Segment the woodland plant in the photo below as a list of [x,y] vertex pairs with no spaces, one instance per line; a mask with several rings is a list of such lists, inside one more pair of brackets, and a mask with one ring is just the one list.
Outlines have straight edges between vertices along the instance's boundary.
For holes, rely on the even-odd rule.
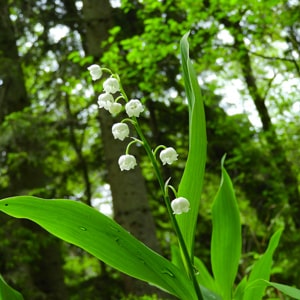
[[[123,88],[119,76],[106,69],[94,64],[88,68],[93,80],[99,80],[104,73],[108,73],[110,77],[104,81],[103,92],[98,99],[99,107],[108,110],[113,116],[125,110],[127,117],[112,127],[112,133],[115,139],[126,140],[130,138],[129,122],[135,129],[139,138],[131,138],[125,151],[118,161],[120,170],[125,172],[136,167],[137,163],[136,159],[130,152],[131,145],[138,143],[143,146],[150,160],[163,195],[163,199],[179,244],[172,246],[172,261],[168,260],[141,243],[113,220],[91,207],[77,201],[54,199],[49,200],[28,196],[18,196],[0,200],[0,211],[17,218],[26,218],[38,224],[52,234],[87,251],[107,264],[131,276],[154,285],[183,300],[208,300],[213,299],[258,300],[264,297],[266,286],[272,286],[292,298],[300,299],[300,290],[286,285],[270,282],[270,277],[273,254],[278,245],[283,228],[274,233],[265,252],[250,268],[250,273],[237,283],[237,274],[241,255],[242,241],[240,215],[231,180],[224,166],[225,156],[221,162],[221,182],[212,205],[212,222],[213,226],[210,251],[212,274],[199,258],[194,256],[194,240],[205,169],[206,153],[206,127],[203,102],[195,73],[189,57],[188,34],[182,37],[180,47],[184,82],[188,100],[189,118],[189,154],[178,189],[171,185],[172,178],[164,179],[161,172],[161,166],[174,164],[179,159],[175,149],[169,146],[159,145],[153,150],[141,129],[138,119],[145,109],[141,101],[135,99],[129,100]],[[0,275],[0,300],[23,299],[20,293],[9,287]],[[125,108],[121,103],[125,103]]]

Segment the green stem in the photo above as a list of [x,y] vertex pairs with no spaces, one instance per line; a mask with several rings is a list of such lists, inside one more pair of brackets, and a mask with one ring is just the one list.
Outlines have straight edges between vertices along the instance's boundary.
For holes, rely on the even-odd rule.
[[[156,158],[151,148],[140,127],[136,117],[133,117],[133,124],[142,142],[147,154],[150,159],[156,175],[159,184],[164,196],[163,196],[167,210],[171,220],[173,227],[178,239],[179,245],[183,254],[184,260],[184,264],[187,270],[186,270],[189,277],[192,280],[198,300],[204,300],[198,283],[196,279],[191,257],[190,257],[184,240],[180,229],[175,216],[172,211],[170,199],[168,194],[165,190],[165,184],[158,166]],[[128,102],[128,98],[121,84],[120,77],[116,75],[120,85],[120,92],[123,96],[126,102]],[[156,151],[159,149],[157,147]]]
[[186,266],[188,275],[192,281],[198,298],[198,300],[204,300],[198,283],[195,276],[194,268],[185,243],[182,234],[175,216],[173,213],[170,202],[171,202],[169,196],[165,191],[165,184],[158,166],[157,161],[154,155],[148,142],[143,134],[136,118],[134,124],[135,128],[139,136],[142,141],[147,154],[150,159],[152,164],[161,189],[163,192],[165,204],[172,223],[173,227],[178,238],[179,244],[183,254],[185,262],[184,265]]

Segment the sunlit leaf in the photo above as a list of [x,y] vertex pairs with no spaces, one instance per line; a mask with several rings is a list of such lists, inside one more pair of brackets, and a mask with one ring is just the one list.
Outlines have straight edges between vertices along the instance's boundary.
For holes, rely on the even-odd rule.
[[221,184],[212,207],[212,219],[213,227],[211,247],[211,258],[212,268],[215,280],[220,292],[223,297],[223,300],[228,300],[232,298],[232,291],[238,268],[241,252],[241,231],[240,216],[238,207],[230,177],[229,176],[223,165],[225,157],[222,160],[222,173]]
[[216,284],[214,279],[207,269],[205,265],[203,263],[198,257],[194,257],[194,263],[196,270],[198,283],[203,285],[212,291],[215,291],[216,293],[217,289]]
[[272,286],[280,291],[286,295],[292,297],[294,299],[300,299],[300,289],[282,284],[266,281],[270,287],[271,286]]
[[0,201],[0,211],[17,218],[25,218],[33,221],[41,226],[52,234],[68,242],[80,247],[111,266],[131,276],[153,284],[177,296],[181,299],[191,300],[196,298],[192,284],[182,271],[173,264],[140,242],[119,225],[111,219],[92,208],[84,204],[75,201],[65,200],[46,200],[34,197],[20,196],[5,199]]
[[[292,297],[292,299],[300,299],[300,289],[286,285],[265,280],[261,279],[257,279],[257,280],[252,281],[248,284],[246,289],[244,290],[248,292],[255,290],[257,293],[258,289],[263,289],[263,290],[268,286],[274,287],[275,288],[280,291],[284,294],[290,297]],[[263,299],[263,294],[260,293],[260,298],[257,298],[258,300]],[[242,298],[244,300],[245,298],[246,297]],[[255,294],[259,295],[258,293]],[[251,298],[246,298],[249,299]]]
[[1,275],[0,276],[0,300],[22,300],[24,299],[22,295],[7,284]]
[[200,89],[195,72],[189,57],[188,33],[183,36],[181,43],[181,52],[183,72],[184,83],[189,106],[189,152],[188,157],[182,178],[179,186],[178,195],[187,198],[190,202],[191,208],[189,212],[185,214],[177,215],[177,220],[190,255],[193,257],[193,250],[195,229],[199,210],[200,200],[203,183],[205,169],[207,140],[206,137],[206,129],[204,107]]
[[[269,280],[271,272],[272,261],[274,252],[278,245],[283,229],[280,229],[274,233],[270,239],[268,247],[266,251],[254,265],[252,270],[249,276],[248,283],[245,288],[244,296],[243,300],[261,299],[264,294],[264,291],[267,285],[265,281]],[[253,283],[257,282],[257,280],[264,280],[254,287],[253,288]]]
[[243,300],[243,298],[245,287],[247,284],[247,277],[245,276],[239,283],[236,288],[234,292],[234,296],[233,299],[236,300]]

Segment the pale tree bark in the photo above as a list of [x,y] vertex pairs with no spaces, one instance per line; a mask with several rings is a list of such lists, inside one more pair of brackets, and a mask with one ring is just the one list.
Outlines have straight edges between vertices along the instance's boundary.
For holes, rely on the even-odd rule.
[[[136,237],[154,250],[159,251],[159,245],[156,238],[155,229],[155,225],[148,203],[146,187],[140,168],[136,168],[128,172],[121,172],[117,162],[120,155],[124,154],[127,143],[114,140],[111,131],[112,124],[118,121],[112,118],[108,112],[100,110],[99,116],[101,127],[101,135],[108,176],[107,176],[111,189],[113,201],[114,213],[116,221],[129,231]],[[108,36],[108,30],[113,26],[112,9],[108,0],[85,0],[83,3],[83,15],[85,27],[85,35],[82,37],[83,43],[88,55],[92,55],[97,63],[103,52],[101,44]],[[125,283],[126,292],[139,295],[152,293],[156,290],[148,285],[126,276]]]
[[[24,78],[17,46],[14,28],[9,16],[9,5],[7,0],[0,0],[0,78],[2,82],[0,89],[0,126],[2,121],[12,113],[21,111],[26,107],[30,105],[30,101],[27,95]],[[45,299],[50,300],[54,299],[59,300],[67,299],[67,290],[64,284],[64,276],[62,267],[63,263],[60,246],[61,242],[54,238],[50,238],[47,243],[40,245],[39,257],[32,257],[31,263],[19,261],[20,269],[27,270],[29,274],[23,274],[25,284],[24,289],[37,290],[32,294],[38,294],[39,291],[47,297]],[[23,163],[19,163],[18,169],[8,168],[9,186],[0,191],[0,198],[19,194],[29,189],[37,186],[36,178],[45,178],[42,168],[35,168],[34,174],[36,177],[33,176],[33,166],[26,161]],[[18,131],[11,135],[11,141],[6,143],[5,148],[0,149],[0,153],[7,156],[11,153],[32,151],[25,141],[18,137]],[[36,240],[31,243],[40,243],[45,242],[45,238],[49,238],[49,234],[34,224],[28,221],[16,220],[14,231],[20,230],[25,227],[33,231],[36,236]],[[0,222],[4,225],[9,217],[1,214]],[[20,255],[31,255],[22,251],[20,248]],[[19,240],[13,242],[15,247],[19,244]],[[6,253],[0,255],[5,258]],[[4,276],[6,270],[2,270]],[[8,231],[12,229],[9,226]]]

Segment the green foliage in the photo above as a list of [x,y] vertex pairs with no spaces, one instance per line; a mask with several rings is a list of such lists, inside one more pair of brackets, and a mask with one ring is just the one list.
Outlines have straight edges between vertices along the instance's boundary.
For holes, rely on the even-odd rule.
[[[211,261],[213,277],[208,271],[201,260],[193,257],[193,246],[201,193],[203,184],[206,153],[206,129],[203,102],[195,73],[189,57],[189,47],[186,34],[181,41],[181,49],[183,74],[189,105],[189,154],[177,195],[186,197],[190,201],[191,211],[176,217],[180,229],[178,237],[181,249],[173,248],[173,263],[153,251],[140,242],[114,221],[89,206],[76,201],[64,200],[49,200],[28,196],[19,196],[4,199],[0,201],[0,211],[17,218],[26,218],[38,224],[54,235],[85,250],[109,265],[131,276],[158,286],[181,299],[221,299],[226,300],[235,299],[239,300],[262,299],[266,285],[274,287],[292,297],[300,300],[300,290],[286,285],[269,282],[274,251],[278,246],[282,229],[275,232],[270,240],[267,250],[253,266],[249,274],[234,288],[241,254],[242,241],[240,215],[231,180],[224,166],[224,157],[221,166],[222,175],[221,183],[212,206],[212,221],[213,227],[211,243]],[[20,295],[8,286],[0,276],[1,291],[6,298],[13,299],[23,299]],[[195,270],[188,262],[194,259]],[[184,250],[184,245],[188,248],[188,254]],[[182,272],[183,268],[187,269],[187,273]]]
[[[189,199],[191,206],[191,210],[189,214],[183,214],[177,217],[178,223],[190,255],[193,257],[194,239],[202,189],[205,170],[206,156],[206,132],[204,106],[200,89],[194,69],[189,58],[189,49],[187,40],[188,34],[183,36],[181,43],[181,48],[183,75],[189,106],[189,154],[179,187],[178,191],[178,195]],[[195,182],[195,177],[198,180]]]
[[231,181],[229,176],[224,167],[224,158],[222,162],[222,176],[220,188],[213,203],[212,212],[212,217],[213,227],[211,247],[211,258],[212,268],[218,291],[222,295],[222,299],[227,300],[232,299],[232,289],[237,273],[241,252],[242,241],[241,232],[240,215]]
[[[254,264],[249,276],[247,284],[245,287],[245,292],[243,298],[245,300],[256,299],[260,299],[263,297],[266,284],[263,284],[262,280],[269,280],[271,273],[272,260],[274,252],[277,247],[283,230],[279,230],[275,232],[270,241],[268,247],[266,251],[258,261]],[[259,281],[259,286],[254,288],[252,285],[254,282],[254,287],[256,281]]]
[[183,275],[181,271],[168,261],[151,250],[137,240],[119,225],[109,218],[88,206],[78,202],[66,200],[45,200],[33,197],[19,196],[0,201],[0,210],[14,217],[22,218],[26,218],[35,222],[51,233],[68,242],[81,247],[99,259],[119,270],[129,275],[161,287],[166,290],[182,299],[194,299],[193,290],[191,286],[191,282]]
[[6,283],[1,275],[0,276],[0,300],[22,300],[24,299],[22,295],[11,287]]

